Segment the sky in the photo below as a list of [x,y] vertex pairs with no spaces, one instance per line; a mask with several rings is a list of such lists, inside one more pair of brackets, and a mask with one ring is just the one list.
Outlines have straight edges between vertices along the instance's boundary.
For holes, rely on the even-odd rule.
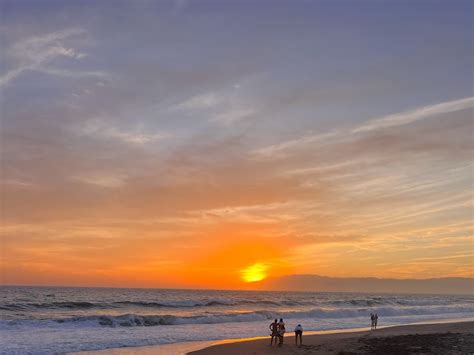
[[9,284],[216,288],[245,288],[261,278],[295,274],[313,274],[337,277],[423,278],[474,275],[473,212],[474,170],[473,5],[471,1],[401,0],[277,1],[106,1],[0,0],[1,218],[0,283]]

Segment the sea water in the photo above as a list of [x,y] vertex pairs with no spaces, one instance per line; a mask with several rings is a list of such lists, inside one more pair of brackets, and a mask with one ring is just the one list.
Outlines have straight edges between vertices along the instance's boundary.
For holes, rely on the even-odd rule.
[[474,296],[377,294],[226,291],[96,288],[22,287],[5,286],[0,288],[0,353],[12,354],[24,353],[45,354],[123,347],[262,336],[269,335],[268,325],[275,318],[284,318],[288,331],[292,330],[297,324],[302,324],[305,330],[319,330],[369,327],[371,311],[379,314],[379,325],[407,324],[423,321],[449,319],[464,319],[474,317]]

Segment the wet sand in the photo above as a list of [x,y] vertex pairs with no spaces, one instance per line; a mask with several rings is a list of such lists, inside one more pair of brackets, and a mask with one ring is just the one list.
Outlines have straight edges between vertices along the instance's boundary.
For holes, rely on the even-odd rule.
[[392,354],[396,355],[415,354],[437,354],[441,355],[458,354],[474,354],[474,321],[464,322],[432,324],[424,324],[389,327],[372,331],[367,331],[303,336],[303,346],[295,346],[293,334],[288,334],[282,347],[269,345],[269,338],[257,340],[216,345],[189,353],[191,355],[215,355],[219,354],[232,355],[247,354],[251,355],[270,354],[336,354],[341,355],[364,354]]

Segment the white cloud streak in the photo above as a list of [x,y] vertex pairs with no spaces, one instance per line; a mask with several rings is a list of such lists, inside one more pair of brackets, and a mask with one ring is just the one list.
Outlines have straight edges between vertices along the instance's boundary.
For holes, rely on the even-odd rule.
[[171,108],[171,110],[199,111],[203,111],[211,117],[209,121],[224,125],[229,125],[241,120],[242,120],[255,114],[256,112],[253,108],[249,107],[241,100],[233,95],[217,94],[213,92],[209,93],[198,95],[186,100]]
[[347,136],[353,134],[359,134],[375,130],[380,130],[392,127],[406,125],[438,115],[469,109],[474,107],[474,97],[465,98],[422,107],[411,110],[389,115],[368,121],[357,127],[349,131],[345,131],[341,130],[324,133],[319,133],[305,136],[283,142],[260,148],[251,152],[251,155],[260,158],[281,158],[289,155],[293,151],[324,140],[328,138],[334,138],[337,136]]
[[257,112],[252,109],[248,108],[232,108],[228,110],[219,114],[214,117],[213,121],[218,122],[222,124],[227,125],[231,124],[246,118],[256,113]]
[[118,188],[124,185],[126,176],[121,175],[97,173],[88,175],[74,177],[74,181],[75,180],[92,185],[105,188]]
[[299,138],[275,144],[255,150],[251,153],[256,157],[263,158],[286,157],[289,151],[294,150],[306,145],[314,143],[323,141],[334,136],[338,135],[338,131],[329,132],[320,134],[316,134],[304,136]]
[[52,75],[65,77],[72,78],[80,78],[89,76],[94,77],[105,77],[106,73],[102,71],[90,71],[74,70],[70,70],[50,68],[37,68],[36,70],[40,72]]
[[169,134],[163,133],[144,133],[139,129],[132,131],[124,131],[112,126],[106,125],[103,121],[99,120],[92,120],[87,122],[82,129],[83,133],[90,136],[96,136],[105,138],[114,139],[130,144],[138,145],[142,145],[153,142],[170,137]]
[[204,94],[193,97],[181,103],[174,107],[175,109],[182,110],[200,110],[212,108],[216,106],[221,103],[221,99],[219,99],[217,95],[213,93],[207,93],[209,94]]
[[86,54],[65,45],[64,41],[74,36],[79,36],[86,33],[85,29],[77,28],[71,28],[39,36],[30,37],[16,43],[4,53],[6,56],[12,58],[16,66],[4,73],[0,77],[0,87],[4,87],[23,73],[30,70],[35,71],[40,71],[47,74],[69,77],[98,76],[103,76],[105,73],[90,71],[75,71],[46,67],[44,66],[54,59],[60,57],[64,57],[76,60],[84,58]]
[[420,120],[438,115],[462,110],[474,107],[474,97],[469,97],[467,98],[445,102],[438,104],[425,106],[412,110],[390,115],[380,118],[371,120],[360,126],[352,130],[352,133],[364,132],[397,126],[406,125],[414,122]]

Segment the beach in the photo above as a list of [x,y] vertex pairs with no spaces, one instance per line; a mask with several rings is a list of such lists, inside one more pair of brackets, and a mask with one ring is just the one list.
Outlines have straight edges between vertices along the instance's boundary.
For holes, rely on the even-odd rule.
[[[83,288],[30,287],[1,287],[4,297],[0,302],[0,347],[5,354],[31,353],[68,353],[105,350],[109,353],[117,353],[118,349],[142,353],[150,346],[153,354],[182,354],[225,342],[234,342],[262,336],[268,342],[269,324],[276,318],[284,318],[289,337],[296,324],[302,324],[305,331],[304,342],[310,346],[308,334],[324,334],[367,330],[370,324],[370,313],[378,313],[380,327],[452,321],[474,321],[474,298],[470,295],[433,295],[275,292],[240,291]],[[285,344],[293,342],[290,336]]]
[[191,355],[211,355],[224,354],[228,355],[249,354],[257,355],[262,354],[382,354],[474,354],[474,321],[465,322],[424,324],[389,327],[373,331],[343,332],[330,334],[310,335],[304,337],[302,346],[295,346],[293,337],[290,332],[285,338],[285,342],[282,347],[270,346],[267,339],[220,344],[189,353]]
[[136,355],[380,354],[474,354],[474,121],[474,41],[474,0],[312,0],[95,0],[0,0],[0,343],[0,355]]
[[405,325],[385,327],[376,331],[364,330],[340,330],[312,332],[304,337],[302,346],[295,346],[292,332],[286,333],[284,346],[269,346],[269,338],[230,339],[221,341],[195,342],[154,346],[109,349],[76,353],[73,355],[185,355],[216,355],[221,354],[232,355],[253,354],[251,355],[276,354],[282,355],[291,354],[336,354],[340,355],[361,354],[472,354],[474,350],[474,321],[468,321]]

